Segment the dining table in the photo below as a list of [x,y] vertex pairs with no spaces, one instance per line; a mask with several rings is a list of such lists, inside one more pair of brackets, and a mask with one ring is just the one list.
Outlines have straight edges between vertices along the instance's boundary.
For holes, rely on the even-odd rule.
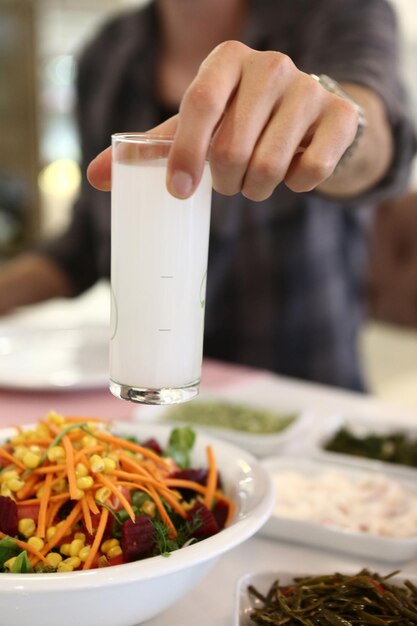
[[[364,559],[350,554],[348,542],[345,550],[338,552],[323,548],[318,549],[308,545],[308,537],[298,542],[283,541],[264,536],[261,529],[257,534],[219,558],[201,583],[170,608],[148,622],[150,626],[213,626],[229,626],[235,623],[236,585],[241,576],[259,572],[288,572],[296,574],[344,571],[353,573],[365,567],[380,573],[388,573],[397,568],[407,576],[417,576],[417,559],[413,558],[399,565],[384,561],[383,557],[374,560]],[[244,401],[267,398],[278,406],[292,406],[313,411],[316,424],[335,413],[366,416],[366,420],[387,421],[413,426],[417,425],[417,415],[394,406],[390,406],[369,395],[356,393],[284,377],[263,370],[207,359],[203,361],[201,393],[216,394]],[[52,409],[67,416],[78,415],[103,418],[111,420],[140,422],[141,416],[147,407],[113,397],[106,385],[93,389],[55,389],[40,390],[0,388],[0,426],[4,427],[32,422]]]

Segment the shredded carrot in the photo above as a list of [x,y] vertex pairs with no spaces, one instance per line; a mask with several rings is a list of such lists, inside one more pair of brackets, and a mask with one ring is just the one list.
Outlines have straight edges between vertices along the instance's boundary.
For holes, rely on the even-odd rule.
[[74,458],[74,453],[73,448],[69,439],[67,435],[62,436],[62,441],[65,451],[66,455],[67,471],[69,487],[69,491],[72,499],[76,500],[78,495],[78,491],[76,475],[75,471]]
[[167,466],[168,462],[150,449],[144,447],[134,443],[107,433],[101,432],[95,432],[94,436],[98,439],[111,443],[113,443],[119,447],[141,454],[141,455],[154,461],[157,465]]
[[52,474],[56,472],[66,470],[67,466],[68,465],[61,464],[58,464],[54,465],[49,465],[42,467],[37,468],[33,470],[33,474],[37,475],[42,474]]
[[[68,492],[64,492],[64,493],[54,495],[49,497],[49,502],[54,502],[61,501],[69,497],[70,494]],[[29,499],[16,502],[17,506],[25,505],[40,504],[41,499],[39,498],[31,498],[33,499]]]
[[211,444],[207,448],[208,470],[207,485],[206,494],[205,492],[204,502],[207,508],[211,509],[214,494],[216,489],[217,481],[217,469],[214,455],[213,450]]
[[40,502],[39,514],[38,519],[38,524],[36,534],[39,537],[44,538],[46,533],[46,524],[47,510],[51,489],[52,475],[48,474],[45,479],[45,483]]
[[63,523],[55,533],[52,538],[48,541],[42,549],[41,554],[45,555],[57,545],[60,541],[79,519],[81,510],[81,503],[82,502],[78,501],[71,512],[65,520],[63,520]]
[[[36,557],[37,561],[42,560],[45,564],[49,564],[48,563],[46,559],[43,554],[42,554],[31,545],[26,542],[19,540],[15,538],[11,538],[16,544],[19,547],[23,550],[25,550]],[[2,539],[6,537],[5,533],[0,532],[0,538]],[[34,564],[31,559],[32,566]]]
[[92,535],[93,533],[93,529],[91,515],[88,501],[85,495],[81,500],[82,511],[85,524],[85,526],[89,534]]
[[104,534],[107,523],[109,512],[106,508],[102,507],[101,515],[99,523],[91,549],[86,560],[83,565],[83,570],[90,568],[97,553],[100,547]]
[[107,486],[114,495],[118,498],[125,509],[129,515],[129,516],[134,523],[135,519],[135,514],[130,504],[126,498],[112,481],[101,473],[97,472],[96,474],[97,478],[103,485]]
[[90,511],[94,514],[99,514],[100,511],[97,505],[91,492],[87,491],[85,494],[85,497],[87,501]]
[[0,448],[0,457],[2,457],[7,460],[12,464],[21,469],[26,470],[26,468],[24,464],[18,459],[8,452],[3,448]]
[[35,483],[38,481],[38,476],[34,475],[36,474],[31,474],[26,480],[25,484],[20,490],[16,492],[16,495],[19,500],[23,500],[33,491]]
[[65,502],[69,500],[69,494],[67,494],[65,498],[66,499],[62,498],[62,500],[54,502],[49,508],[48,513],[48,517],[46,521],[46,527],[48,528],[52,526],[54,522],[56,516],[58,512]]

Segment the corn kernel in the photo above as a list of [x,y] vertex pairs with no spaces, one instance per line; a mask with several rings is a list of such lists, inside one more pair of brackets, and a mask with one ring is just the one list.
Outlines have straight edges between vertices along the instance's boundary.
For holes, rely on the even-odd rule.
[[88,476],[89,472],[87,467],[82,463],[77,463],[76,466],[75,471],[77,478]]
[[[66,524],[64,519],[56,524],[56,529],[60,529],[62,525]],[[70,530],[72,529],[68,528],[64,536],[66,536],[70,535],[72,531]]]
[[79,539],[75,539],[71,542],[70,547],[70,555],[68,556],[74,557],[78,556],[78,555],[80,551],[84,546],[84,542]]
[[97,490],[95,494],[95,500],[98,502],[105,503],[108,498],[110,497],[111,493],[110,489],[107,487],[102,487]]
[[107,457],[105,457],[104,460],[104,472],[107,473],[114,471],[116,469],[117,465],[115,460],[111,458]]
[[48,427],[44,424],[40,423],[36,426],[35,431],[37,438],[42,438],[47,437],[47,439],[50,435]]
[[23,444],[26,440],[26,438],[24,434],[22,433],[18,435],[17,435],[10,440],[10,443],[14,446],[18,446],[16,445]]
[[65,424],[65,418],[61,415],[58,414],[54,411],[50,411],[47,415],[46,419],[53,424],[58,425],[56,426],[61,426]]
[[77,555],[80,560],[80,561],[84,562],[86,561],[91,550],[91,546],[87,545],[82,548]]
[[42,484],[42,486],[38,488],[36,492],[36,496],[38,499],[42,498],[42,496],[44,492],[44,487]]
[[16,492],[18,491],[26,484],[22,480],[15,478],[12,479],[7,482],[8,489],[9,488],[12,492]]
[[65,543],[60,546],[60,552],[65,556],[70,556],[71,546],[71,544],[69,543]]
[[101,472],[105,469],[105,464],[104,459],[100,456],[96,454],[95,454],[91,456],[90,461],[90,468],[93,473],[97,472]]
[[142,511],[151,517],[154,517],[156,511],[156,507],[154,502],[150,500],[148,500],[144,502],[144,503],[141,507],[141,511]]
[[74,498],[75,500],[79,500],[84,497],[85,493],[83,489],[77,488],[76,493],[75,492]]
[[21,460],[22,460],[23,464],[29,469],[35,469],[38,467],[41,458],[40,455],[34,453],[30,451],[27,451]]
[[65,453],[65,449],[61,446],[57,445],[50,448],[47,453],[48,460],[52,462],[56,462],[60,460],[64,460],[66,455]]
[[36,454],[41,455],[42,452],[40,447],[37,445],[30,445],[29,448],[30,451]]
[[59,566],[59,565],[62,561],[62,556],[57,552],[49,552],[45,557],[47,561],[50,566],[55,568]]
[[87,448],[95,446],[97,443],[97,439],[91,435],[85,435],[81,440],[82,446],[85,448]]
[[56,493],[61,493],[67,490],[68,485],[66,480],[64,479],[62,479],[58,481],[52,486],[52,491],[54,491]]
[[101,551],[106,554],[110,549],[119,545],[119,541],[117,539],[113,538],[107,540],[102,543],[101,547]]
[[80,532],[76,532],[74,535],[74,539],[78,539],[82,541],[83,542],[85,542],[86,538],[86,537],[85,533]]
[[93,478],[90,476],[83,476],[85,477],[78,478],[77,481],[77,487],[82,490],[90,489],[93,486],[94,482]]
[[33,536],[36,530],[36,525],[33,519],[29,518],[22,518],[18,523],[18,528],[19,532],[25,536],[27,538]]
[[14,561],[15,563],[16,557],[11,557],[11,558],[4,562],[4,567],[11,571]]
[[28,452],[28,448],[25,446],[21,445],[17,445],[17,446],[14,451],[14,455],[17,459],[21,460],[26,453]]
[[77,556],[73,556],[68,558],[63,561],[63,564],[69,565],[73,567],[75,569],[80,566],[81,562],[81,561]]
[[33,536],[28,539],[27,543],[33,547],[35,549],[39,551],[45,546],[44,542],[42,538],[35,536]]
[[17,479],[18,478],[18,474],[16,470],[6,470],[1,473],[0,476],[3,482],[6,483],[11,480],[13,479]]
[[52,527],[47,528],[46,533],[46,537],[48,541],[50,541],[56,533],[57,529],[55,526],[50,526]]
[[[107,458],[114,460],[116,464],[117,465],[119,461],[119,456],[117,452],[110,452],[106,455],[106,459]],[[129,453],[131,452],[127,450],[123,452],[125,453]]]
[[5,497],[13,497],[12,492],[6,484],[2,484],[0,488],[0,495],[4,496]]
[[57,571],[59,573],[63,573],[72,572],[74,569],[72,565],[71,565],[63,562],[58,564]]
[[118,556],[119,556],[122,554],[122,550],[120,546],[113,546],[106,554],[107,558],[112,558]]

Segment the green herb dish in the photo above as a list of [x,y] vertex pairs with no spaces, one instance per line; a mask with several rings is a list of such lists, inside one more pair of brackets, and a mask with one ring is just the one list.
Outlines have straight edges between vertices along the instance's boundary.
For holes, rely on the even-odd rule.
[[310,419],[310,413],[275,408],[275,403],[247,403],[236,401],[220,396],[212,396],[208,394],[189,403],[168,407],[149,407],[149,411],[141,411],[137,417],[138,421],[152,423],[159,422],[186,425],[198,430],[203,430],[243,448],[258,457],[266,457],[288,450],[288,446],[299,445],[304,440],[303,432]]
[[246,405],[224,402],[197,401],[171,408],[165,415],[166,420],[192,425],[209,426],[213,428],[229,429],[259,435],[280,433],[295,421],[296,415],[281,413],[266,409],[251,407]]

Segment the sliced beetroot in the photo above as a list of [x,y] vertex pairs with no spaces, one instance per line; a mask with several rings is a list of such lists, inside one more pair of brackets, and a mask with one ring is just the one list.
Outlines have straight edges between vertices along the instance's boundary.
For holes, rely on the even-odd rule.
[[199,499],[195,503],[188,513],[187,518],[191,527],[191,536],[200,539],[208,537],[219,532],[219,527],[213,514]]
[[141,445],[146,448],[150,449],[159,455],[162,455],[163,451],[163,450],[155,438],[149,438],[148,440],[144,441]]
[[[170,478],[192,481],[204,486],[207,484],[208,470],[202,468],[200,469],[187,469],[179,470],[171,474]],[[184,500],[188,501],[195,498],[196,494],[194,490],[185,488],[176,488],[181,494]]]
[[0,496],[0,531],[9,536],[14,536],[18,534],[18,515],[16,502],[10,497]]
[[149,517],[143,514],[140,514],[135,517],[135,523],[130,518],[124,522],[121,527],[122,534],[121,539],[121,546],[125,562],[132,562],[150,556],[154,550],[155,542],[155,531],[152,522]]
[[228,515],[229,509],[228,505],[223,501],[217,501],[212,510],[212,512],[218,526],[219,530],[223,529]]

